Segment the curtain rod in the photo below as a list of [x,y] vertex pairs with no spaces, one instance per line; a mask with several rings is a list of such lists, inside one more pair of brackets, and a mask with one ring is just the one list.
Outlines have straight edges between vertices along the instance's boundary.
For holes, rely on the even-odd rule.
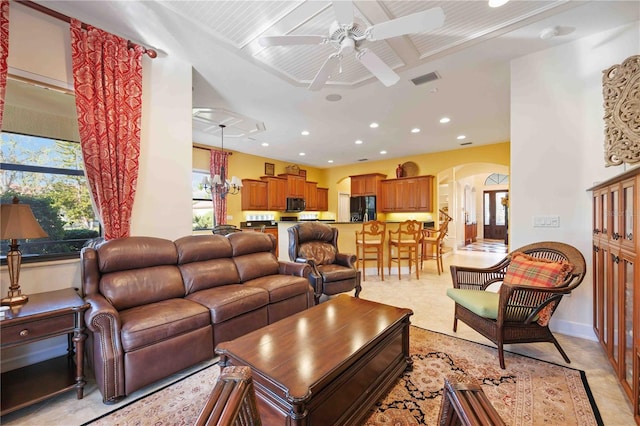
[[[71,18],[68,16],[43,6],[39,4],[32,1],[26,0],[14,0],[15,2],[52,17],[71,24]],[[153,49],[148,48],[140,44],[135,43],[128,39],[128,48],[133,48],[138,45],[139,45],[144,49],[144,53],[148,55],[151,58],[157,58],[157,51]],[[88,27],[87,23],[81,22],[81,27],[86,30]]]

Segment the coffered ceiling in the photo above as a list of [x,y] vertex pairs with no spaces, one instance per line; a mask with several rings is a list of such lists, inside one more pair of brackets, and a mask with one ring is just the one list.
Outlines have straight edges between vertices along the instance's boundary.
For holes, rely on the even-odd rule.
[[[278,46],[262,47],[259,37],[278,35],[314,35],[329,37],[329,29],[336,18],[333,2],[325,1],[47,1],[42,3],[48,7],[120,35],[158,48],[166,54],[179,56],[193,65],[194,142],[206,145],[220,146],[217,122],[233,123],[241,130],[225,132],[225,148],[304,165],[326,167],[454,149],[493,143],[509,141],[509,68],[511,59],[640,20],[640,3],[629,1],[511,1],[499,8],[490,8],[485,0],[461,1],[354,1],[353,6],[354,19],[366,27],[434,8],[441,8],[445,16],[444,25],[431,31],[375,41],[364,40],[359,47],[371,50],[401,78],[397,83],[387,88],[350,54],[343,55],[339,67],[318,91],[309,91],[308,86],[327,58],[337,50],[329,44]],[[425,75],[437,76],[435,80],[417,86],[412,80]],[[443,115],[451,118],[448,124],[438,123]],[[368,126],[374,121],[380,124],[375,130]],[[551,38],[540,38],[545,31]]]

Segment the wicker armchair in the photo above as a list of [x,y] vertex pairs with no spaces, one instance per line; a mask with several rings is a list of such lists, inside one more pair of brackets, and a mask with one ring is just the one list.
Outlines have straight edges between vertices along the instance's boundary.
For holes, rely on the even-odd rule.
[[251,368],[244,366],[235,367],[231,366],[223,369],[205,405],[202,409],[195,423],[196,426],[214,425],[225,426],[258,426],[262,424],[256,401],[255,389],[251,375]]
[[[566,362],[570,364],[570,360],[548,327],[548,319],[552,316],[563,296],[570,293],[583,281],[586,270],[585,258],[575,247],[559,242],[539,242],[522,247],[512,252],[500,262],[488,268],[474,268],[458,266],[450,266],[453,282],[453,288],[447,290],[447,295],[455,301],[455,312],[453,330],[457,332],[457,322],[460,320],[496,344],[498,348],[500,367],[505,369],[503,349],[504,344],[540,342],[550,342],[554,344]],[[559,278],[563,281],[555,287],[542,287],[527,285],[501,284],[498,294],[487,290],[488,285],[503,282],[513,255],[518,251],[538,259],[544,259],[556,262],[565,261],[573,264],[573,271]],[[547,321],[540,321],[543,315]]]

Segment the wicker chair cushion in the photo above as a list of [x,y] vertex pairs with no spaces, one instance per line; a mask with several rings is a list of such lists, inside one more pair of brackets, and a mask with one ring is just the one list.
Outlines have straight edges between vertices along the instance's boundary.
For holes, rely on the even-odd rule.
[[[547,259],[537,258],[520,252],[516,252],[512,254],[510,263],[504,278],[504,283],[515,285],[523,285],[547,287],[554,287],[563,285],[568,274],[572,272],[574,267],[571,263],[563,261],[552,261]],[[554,305],[550,304],[539,312],[537,323],[542,326],[546,326],[550,320],[552,309]]]
[[479,290],[464,289],[448,288],[446,292],[448,297],[452,299],[457,303],[479,316],[490,319],[497,319],[499,302],[500,297],[499,293]]
[[327,242],[313,241],[300,244],[299,252],[299,256],[303,258],[313,260],[318,265],[324,265],[333,264],[335,261],[337,251],[335,246]]

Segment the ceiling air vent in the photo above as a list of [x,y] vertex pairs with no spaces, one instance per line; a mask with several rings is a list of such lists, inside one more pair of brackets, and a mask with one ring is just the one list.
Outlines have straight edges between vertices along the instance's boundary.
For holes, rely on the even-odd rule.
[[369,161],[368,160],[368,158],[362,158],[360,159],[356,160],[359,162]]
[[465,146],[470,145],[473,143],[471,142],[466,142],[464,143],[460,143],[460,146]]
[[424,75],[411,79],[411,80],[416,86],[440,79],[440,77],[438,73],[434,71]]

